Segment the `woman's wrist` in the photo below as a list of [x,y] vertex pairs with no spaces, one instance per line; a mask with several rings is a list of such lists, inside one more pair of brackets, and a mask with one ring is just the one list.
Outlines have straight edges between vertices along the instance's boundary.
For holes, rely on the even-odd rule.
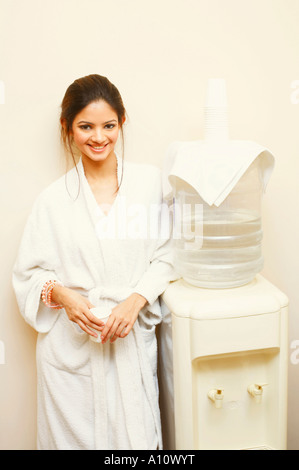
[[141,309],[148,303],[147,299],[140,294],[136,293],[133,293],[131,296],[134,301],[135,304]]
[[65,301],[65,295],[69,289],[62,285],[57,284],[53,287],[52,292],[52,301],[55,303],[62,305],[64,305]]
[[41,298],[45,305],[50,308],[55,309],[61,309],[63,306],[57,303],[53,302],[52,296],[53,288],[57,285],[62,285],[60,281],[59,281],[55,279],[54,280],[50,280],[46,282],[43,286],[43,288],[41,294]]

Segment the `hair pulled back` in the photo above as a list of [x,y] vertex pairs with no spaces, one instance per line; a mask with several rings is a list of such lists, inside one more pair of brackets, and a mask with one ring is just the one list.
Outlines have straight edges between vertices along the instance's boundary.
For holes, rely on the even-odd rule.
[[75,80],[67,89],[61,104],[60,125],[61,123],[61,139],[66,152],[71,154],[73,162],[76,167],[76,160],[74,155],[72,129],[74,120],[78,113],[82,111],[89,104],[96,101],[103,100],[114,110],[117,115],[120,127],[122,140],[122,150],[124,153],[124,146],[123,123],[126,116],[126,112],[121,95],[115,85],[110,82],[106,77],[96,74],[92,74]]

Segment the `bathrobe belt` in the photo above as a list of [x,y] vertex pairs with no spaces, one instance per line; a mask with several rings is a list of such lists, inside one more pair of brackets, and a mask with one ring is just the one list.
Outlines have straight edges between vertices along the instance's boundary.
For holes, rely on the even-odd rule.
[[[143,382],[147,397],[148,403],[151,409],[157,432],[158,448],[162,450],[162,440],[157,391],[155,381],[142,334],[138,321],[136,321],[129,335],[124,338],[113,343],[115,354],[118,377],[126,420],[127,429],[132,449],[141,450],[146,449],[146,438],[143,423],[141,417],[143,413],[144,401],[141,391],[140,382]],[[96,449],[105,442],[108,450],[108,425],[107,408],[110,404],[102,385],[105,383],[103,349],[104,345],[90,341],[91,351],[91,358],[95,405],[95,429]],[[90,290],[88,297],[90,302],[94,305],[100,307],[102,302],[105,302],[105,311],[108,304],[112,308],[134,292],[133,288],[128,287],[116,289],[115,287],[100,286]]]

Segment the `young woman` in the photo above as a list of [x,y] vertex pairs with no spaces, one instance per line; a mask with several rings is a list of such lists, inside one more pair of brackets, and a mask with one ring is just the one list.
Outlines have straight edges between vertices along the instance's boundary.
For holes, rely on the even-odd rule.
[[[171,227],[167,211],[162,211],[161,172],[155,166],[124,161],[114,150],[125,121],[125,109],[118,89],[106,78],[96,74],[77,79],[67,90],[62,102],[61,129],[64,144],[74,157],[74,146],[81,155],[74,168],[43,191],[36,200],[26,225],[13,274],[13,283],[21,313],[27,322],[38,332],[37,351],[38,397],[38,449],[162,449],[156,368],[157,358],[155,327],[162,320],[159,298],[171,280],[175,279],[171,258],[171,239],[160,231],[163,225]],[[110,314],[105,325],[91,310],[94,306]],[[90,340],[101,336],[101,343]]]

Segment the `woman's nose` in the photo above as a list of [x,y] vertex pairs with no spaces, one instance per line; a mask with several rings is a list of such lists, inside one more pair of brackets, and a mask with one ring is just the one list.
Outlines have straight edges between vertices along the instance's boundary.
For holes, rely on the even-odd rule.
[[93,130],[92,137],[91,135],[92,140],[99,143],[103,141],[104,141],[104,133],[102,129],[96,128]]

